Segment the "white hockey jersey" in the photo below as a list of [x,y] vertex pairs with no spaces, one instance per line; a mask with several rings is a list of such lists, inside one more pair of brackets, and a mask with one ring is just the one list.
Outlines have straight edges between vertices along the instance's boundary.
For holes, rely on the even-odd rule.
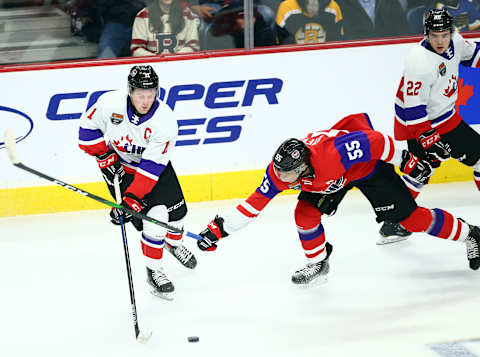
[[110,148],[116,151],[126,171],[136,175],[128,190],[141,198],[151,190],[168,163],[178,133],[178,125],[172,111],[168,106],[157,99],[148,113],[142,116],[137,116],[126,92],[122,91],[112,91],[102,95],[98,100],[80,119],[79,138],[79,147],[90,155],[99,155],[105,153]]
[[439,133],[443,134],[453,129],[461,121],[461,117],[455,114],[455,104],[458,94],[458,79],[459,65],[478,67],[480,58],[479,43],[466,40],[458,33],[454,32],[449,48],[441,55],[437,54],[426,39],[422,41],[412,49],[405,61],[404,72],[395,99],[395,123],[394,127],[395,139],[400,140],[416,139],[420,134],[432,128],[436,128]]

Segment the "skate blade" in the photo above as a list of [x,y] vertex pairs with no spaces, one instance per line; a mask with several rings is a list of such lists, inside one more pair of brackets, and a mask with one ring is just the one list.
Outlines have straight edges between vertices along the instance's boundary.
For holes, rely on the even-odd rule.
[[398,242],[403,241],[409,238],[409,236],[402,237],[400,236],[393,236],[391,237],[381,237],[377,240],[376,245],[384,245]]
[[151,294],[155,296],[166,300],[171,301],[174,299],[174,294],[173,292],[167,293],[163,293],[159,292],[155,289],[151,289],[150,292]]
[[328,282],[328,276],[322,276],[308,283],[300,284],[293,283],[293,284],[296,288],[303,289],[308,289],[310,288],[319,286],[324,285]]

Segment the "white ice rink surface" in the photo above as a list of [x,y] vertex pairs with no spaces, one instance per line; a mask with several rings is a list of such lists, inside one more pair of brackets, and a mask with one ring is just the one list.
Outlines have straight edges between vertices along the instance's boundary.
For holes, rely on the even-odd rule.
[[[480,356],[480,271],[469,270],[464,245],[416,234],[407,241],[388,246],[375,246],[379,227],[367,201],[357,190],[348,194],[336,215],[323,220],[327,238],[333,245],[330,279],[326,285],[303,289],[294,287],[290,281],[291,274],[305,263],[293,220],[296,196],[282,196],[274,199],[255,222],[220,243],[219,249],[212,253],[199,252],[193,239],[186,238],[185,244],[195,252],[199,264],[193,272],[185,269],[166,252],[164,266],[176,289],[175,301],[170,302],[154,297],[148,291],[137,231],[129,225],[127,229],[140,329],[154,331],[148,344],[142,345],[135,341],[121,234],[120,229],[108,223],[107,210],[17,217],[0,219],[0,275],[1,289],[0,356],[116,356],[247,356],[323,356],[383,356],[464,356],[469,357]],[[480,224],[479,193],[471,182],[427,186],[420,196],[419,203],[430,208],[441,207],[473,223]],[[216,213],[236,205],[240,200],[189,204],[186,229],[198,233]],[[187,343],[187,336],[200,336],[199,343]]]

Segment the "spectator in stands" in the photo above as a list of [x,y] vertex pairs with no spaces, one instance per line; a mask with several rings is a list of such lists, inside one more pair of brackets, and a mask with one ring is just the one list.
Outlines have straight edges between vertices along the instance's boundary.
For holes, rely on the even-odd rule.
[[125,56],[129,56],[130,52],[130,44],[132,36],[132,29],[134,20],[137,13],[145,7],[147,0],[95,0],[91,6],[91,11],[95,11],[103,20],[103,29],[99,41],[98,54],[98,58],[108,58]]
[[320,43],[328,41],[342,40],[342,15],[338,4],[333,0],[285,0],[280,5],[278,9],[276,21],[278,44],[305,44]]
[[73,0],[66,3],[64,7],[64,11],[71,16],[71,31],[74,36],[81,36],[87,39],[88,41],[98,43],[102,32],[102,20],[98,15],[92,6],[92,5],[95,0]]
[[183,4],[181,0],[153,0],[151,4],[138,13],[135,19],[133,27],[131,46],[130,48],[132,56],[148,56],[160,54],[194,52],[199,50],[199,45],[197,24],[193,15],[189,8]]
[[[205,43],[211,39],[207,39],[211,34],[209,32],[216,13],[225,8],[230,7],[232,0],[185,0],[195,14],[199,16],[200,20],[199,31],[200,42],[202,49],[207,49],[209,45]],[[271,6],[277,7],[276,3],[282,0],[253,0],[257,12],[261,14],[262,19],[267,25],[271,27],[272,31],[275,31],[275,13]],[[224,18],[225,10],[220,16]],[[232,1],[236,2],[237,0]]]
[[[201,18],[208,23],[212,20],[214,15],[216,12],[232,3],[232,0],[184,0],[189,5],[193,12]],[[269,3],[275,4],[276,2],[280,2],[280,0],[253,0],[257,6],[258,10],[262,15],[265,21],[269,23],[273,23],[274,19],[274,12]],[[266,5],[263,4],[264,1]]]
[[336,0],[342,12],[343,20],[344,38],[348,40],[406,35],[410,34],[410,32],[405,13],[399,0]]
[[[245,48],[244,37],[244,30],[245,26],[244,19],[244,9],[242,0],[232,0],[230,4],[224,7],[215,13],[206,29],[204,48],[210,50],[240,48]],[[275,45],[275,37],[273,29],[264,19],[257,6],[254,6],[253,13],[254,31],[254,46],[257,47]]]
[[457,30],[462,31],[469,31],[478,30],[480,27],[480,23],[479,0],[450,0],[434,1],[430,0],[427,4],[427,9],[447,9],[453,18]]

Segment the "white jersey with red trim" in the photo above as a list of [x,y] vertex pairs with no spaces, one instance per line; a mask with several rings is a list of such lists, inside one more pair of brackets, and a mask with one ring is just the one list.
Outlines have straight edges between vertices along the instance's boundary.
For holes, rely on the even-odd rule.
[[163,32],[154,32],[148,16],[149,10],[148,6],[138,13],[135,19],[132,30],[132,37],[130,49],[132,56],[150,56],[159,54],[180,53],[184,53],[195,52],[200,50],[199,38],[196,21],[194,16],[188,7],[183,8],[183,17],[185,24],[184,28],[177,34],[172,33],[169,15],[165,14],[160,17],[163,24]]
[[148,113],[142,116],[137,116],[127,93],[123,91],[112,91],[102,95],[95,104],[84,113],[80,121],[79,138],[79,147],[90,155],[99,155],[107,151],[107,145],[116,151],[127,172],[135,173],[135,178],[128,190],[141,198],[152,189],[164,169],[168,163],[178,134],[178,124],[171,109],[165,104],[156,99]]
[[[454,32],[448,49],[441,55],[437,54],[426,39],[423,40],[412,49],[405,61],[404,72],[395,99],[395,139],[399,140],[416,139],[422,133],[432,128],[436,128],[441,134],[450,130],[457,125],[461,118],[455,115],[455,104],[458,93],[458,80],[459,64],[470,67],[478,67],[480,58],[479,44],[466,40],[458,33]],[[449,123],[450,118],[457,123]]]

